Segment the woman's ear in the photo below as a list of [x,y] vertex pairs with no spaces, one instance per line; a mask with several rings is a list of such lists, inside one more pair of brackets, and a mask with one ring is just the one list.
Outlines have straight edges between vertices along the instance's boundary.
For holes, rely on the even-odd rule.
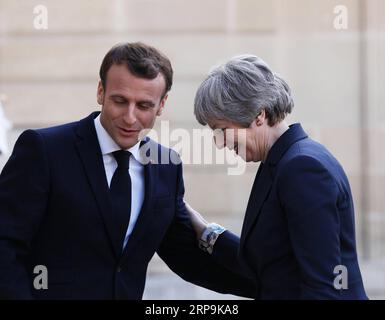
[[257,117],[256,117],[255,121],[257,126],[259,126],[263,125],[266,120],[266,114],[264,109],[263,108]]

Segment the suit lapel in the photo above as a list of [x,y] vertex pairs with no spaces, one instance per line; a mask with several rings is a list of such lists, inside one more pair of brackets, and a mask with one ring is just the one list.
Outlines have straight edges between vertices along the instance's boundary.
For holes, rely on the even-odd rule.
[[85,171],[90,185],[93,192],[109,236],[114,253],[117,258],[121,255],[121,245],[119,235],[115,229],[114,219],[109,196],[109,189],[105,172],[102,154],[100,148],[97,138],[95,127],[93,122],[98,113],[94,113],[85,119],[80,121],[77,130],[78,139],[76,144],[77,150]]
[[263,165],[259,169],[255,179],[246,212],[241,235],[240,244],[240,248],[242,249],[253,226],[256,223],[261,212],[262,207],[268,196],[272,186],[278,164],[281,159],[287,150],[296,142],[307,137],[300,124],[293,124],[275,143],[270,150],[266,160]]
[[249,200],[243,224],[240,242],[240,247],[242,248],[251,229],[254,224],[256,223],[261,211],[261,209],[268,195],[272,185],[272,179],[270,171],[268,165],[264,164],[265,165],[261,164],[258,171],[253,185],[251,194]]

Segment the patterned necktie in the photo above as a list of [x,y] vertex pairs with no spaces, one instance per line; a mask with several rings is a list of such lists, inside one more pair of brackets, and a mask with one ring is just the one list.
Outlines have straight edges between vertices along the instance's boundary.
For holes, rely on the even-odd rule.
[[129,173],[129,161],[131,154],[129,151],[120,150],[112,153],[117,162],[118,166],[113,175],[110,186],[110,196],[118,233],[121,238],[122,247],[130,220],[131,208],[131,179]]

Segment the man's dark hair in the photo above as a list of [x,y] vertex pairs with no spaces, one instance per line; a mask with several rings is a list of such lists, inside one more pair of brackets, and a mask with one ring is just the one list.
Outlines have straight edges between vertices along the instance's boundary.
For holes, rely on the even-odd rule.
[[135,76],[147,79],[153,79],[157,77],[160,72],[164,77],[166,85],[164,95],[170,90],[172,85],[173,71],[171,64],[168,58],[156,49],[155,48],[140,42],[136,42],[134,43],[120,43],[112,47],[105,56],[102,62],[99,73],[103,88],[106,88],[106,82],[107,72],[113,64],[122,65],[120,64],[125,64],[130,72]]

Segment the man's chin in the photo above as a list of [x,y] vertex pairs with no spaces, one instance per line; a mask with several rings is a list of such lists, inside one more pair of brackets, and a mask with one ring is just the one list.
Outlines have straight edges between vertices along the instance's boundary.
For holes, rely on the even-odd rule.
[[132,147],[138,143],[138,137],[135,138],[125,139],[120,138],[118,141],[116,141],[120,148],[124,150],[130,149]]

